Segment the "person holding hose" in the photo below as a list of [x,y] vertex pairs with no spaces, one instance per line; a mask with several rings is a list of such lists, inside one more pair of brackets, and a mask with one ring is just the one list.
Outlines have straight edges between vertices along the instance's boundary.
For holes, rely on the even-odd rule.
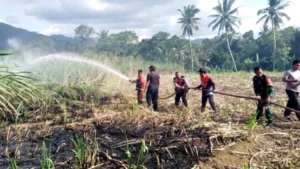
[[176,72],[175,75],[175,79],[174,77],[173,82],[175,86],[175,90],[176,94],[175,99],[175,105],[178,106],[180,101],[180,97],[181,98],[183,103],[185,107],[188,107],[187,97],[189,85],[187,81],[184,77],[185,76],[181,76],[180,72]]
[[147,76],[147,80],[145,89],[146,91],[146,98],[148,106],[148,107],[152,107],[150,106],[153,105],[153,109],[154,111],[158,111],[158,101],[159,93],[160,77],[158,73],[157,74],[156,69],[154,65],[151,65],[149,68],[149,74]]
[[[291,108],[295,110],[300,111],[299,100],[298,102],[298,97],[300,90],[300,60],[297,60],[293,61],[293,66],[291,70],[286,71],[283,77],[282,81],[286,83],[286,94],[287,94],[289,99],[286,107]],[[286,119],[291,121],[292,120],[290,116],[291,112],[291,111],[286,109],[284,112],[284,116]],[[296,115],[298,119],[299,122],[300,120],[300,114],[298,113],[296,113]]]
[[257,98],[262,100],[260,101],[258,101],[257,107],[257,111],[256,120],[259,121],[264,113],[265,113],[267,120],[268,120],[265,126],[268,127],[271,125],[274,119],[274,116],[271,110],[271,108],[270,104],[267,103],[270,101],[271,101],[271,97],[274,96],[274,88],[272,85],[272,83],[271,78],[263,74],[262,70],[263,69],[259,67],[255,67],[254,70],[255,75],[253,78],[253,82],[254,92]]
[[138,76],[136,80],[128,80],[132,83],[136,83],[137,96],[138,104],[143,104],[144,102],[144,94],[145,82],[142,72],[144,72],[140,69],[139,71],[138,69]]
[[206,69],[204,68],[202,68],[198,71],[200,75],[200,80],[201,84],[197,87],[192,89],[201,89],[202,87],[202,101],[201,112],[204,112],[206,105],[208,99],[214,113],[217,113],[213,97],[213,92],[215,89],[215,84],[211,77],[206,73]]

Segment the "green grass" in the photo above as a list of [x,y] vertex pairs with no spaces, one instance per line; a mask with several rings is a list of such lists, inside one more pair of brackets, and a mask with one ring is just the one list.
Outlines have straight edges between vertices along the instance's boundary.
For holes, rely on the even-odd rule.
[[9,169],[18,169],[18,167],[15,159],[11,159],[9,162]]
[[253,115],[249,115],[248,120],[248,124],[247,125],[249,130],[254,130],[257,126],[258,125],[257,122],[256,118],[257,114],[257,112]]
[[27,107],[32,103],[36,103],[40,102],[41,92],[35,84],[35,80],[29,77],[30,72],[13,72],[10,68],[6,66],[0,65],[0,118],[4,119],[8,119],[12,121],[17,122],[18,118],[24,111],[24,106]]
[[250,169],[249,165],[248,164],[244,164],[243,169]]
[[133,157],[131,152],[130,151],[127,138],[126,136],[127,145],[126,143],[126,151],[125,153],[127,158],[128,168],[129,169],[142,169],[144,167],[144,163],[148,155],[148,147],[146,145],[145,140],[141,140],[141,146],[139,150],[138,155],[135,157]]
[[81,136],[76,136],[75,141],[73,138],[72,140],[74,147],[74,149],[72,151],[75,153],[77,161],[77,167],[82,168],[87,168],[87,159],[90,153],[89,147],[88,146],[85,141],[85,139]]
[[52,160],[51,159],[50,151],[49,151],[45,142],[46,141],[43,141],[42,152],[42,158],[40,160],[41,169],[52,169],[54,168],[54,164]]

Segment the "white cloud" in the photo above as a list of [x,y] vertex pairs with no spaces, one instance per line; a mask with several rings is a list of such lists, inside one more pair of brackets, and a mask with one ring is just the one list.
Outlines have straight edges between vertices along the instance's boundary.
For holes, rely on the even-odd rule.
[[300,11],[299,12],[300,6],[300,1],[298,0],[289,0],[291,1],[291,5],[288,7],[287,8],[285,11],[290,17],[292,19],[289,21],[287,21],[285,25],[288,26],[295,26],[299,27],[300,25],[299,13]]
[[68,24],[54,24],[52,25],[51,25],[47,28],[43,30],[40,32],[41,34],[50,35],[56,35],[60,34],[65,35],[71,37],[75,36],[74,35],[74,30],[77,26],[78,25]]
[[10,16],[6,16],[5,18],[5,22],[13,25],[16,25],[20,23],[20,20],[18,16],[8,15]]
[[[124,30],[131,30],[136,31],[140,38],[147,38],[160,31],[164,31],[173,34],[181,35],[181,25],[176,23],[181,14],[176,9],[181,9],[185,6],[193,4],[201,10],[199,16],[201,19],[199,26],[199,31],[194,32],[194,38],[203,38],[217,36],[217,31],[213,32],[207,25],[213,20],[207,16],[216,13],[211,9],[217,5],[217,0],[150,0],[93,0],[77,1],[71,0],[52,0],[51,2],[42,0],[26,0],[27,4],[20,0],[1,0],[1,2],[12,4],[12,2],[24,7],[22,12],[23,16],[19,16],[19,25],[26,29],[33,30],[40,29],[39,32],[49,35],[54,34],[63,34],[69,36],[74,36],[74,29],[81,24],[87,24],[94,27],[98,31],[102,29],[110,30],[110,33],[115,33]],[[257,11],[262,8],[266,7],[267,3],[265,1],[255,0],[237,0],[236,6],[242,6],[238,14],[242,20],[242,25],[236,30],[242,33],[253,30],[257,33],[262,26],[255,24],[258,18]],[[300,26],[300,21],[298,18],[298,11],[300,7],[300,0],[291,0],[292,4],[286,11],[291,18],[284,26]],[[0,10],[5,8],[1,6]],[[15,16],[11,14],[7,16]],[[12,13],[16,12],[12,10]],[[30,23],[27,23],[29,19]]]
[[110,4],[102,1],[96,0],[85,0],[84,3],[86,3],[87,6],[91,9],[98,11],[104,11],[104,10],[112,7]]

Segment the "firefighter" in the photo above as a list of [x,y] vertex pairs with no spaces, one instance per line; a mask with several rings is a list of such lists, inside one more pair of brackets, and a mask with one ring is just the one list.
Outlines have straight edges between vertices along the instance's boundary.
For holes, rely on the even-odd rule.
[[144,94],[145,82],[142,72],[143,72],[142,70],[138,70],[138,76],[136,80],[128,80],[132,83],[136,83],[137,96],[138,104],[143,104],[144,102]]
[[187,81],[184,77],[180,75],[180,72],[176,72],[175,75],[175,79],[174,77],[173,82],[175,86],[175,90],[176,94],[175,99],[175,105],[177,106],[179,105],[180,99],[181,98],[183,103],[185,107],[188,107],[187,97],[189,85]]
[[215,84],[211,77],[207,74],[206,73],[206,69],[204,68],[202,68],[198,71],[200,75],[200,80],[201,84],[197,87],[193,89],[201,89],[202,87],[202,101],[201,112],[204,112],[206,105],[208,99],[214,113],[217,113],[213,97],[213,92],[215,89]]
[[257,111],[256,120],[259,121],[264,113],[265,113],[267,120],[268,120],[265,126],[268,127],[271,125],[273,120],[274,120],[274,116],[271,110],[271,106],[267,103],[271,100],[271,98],[274,94],[274,87],[272,86],[272,82],[270,77],[267,76],[262,73],[262,69],[259,67],[255,67],[254,70],[255,75],[253,78],[253,82],[254,92],[257,98],[261,99],[261,101],[258,101],[257,107]]
[[158,101],[159,93],[160,77],[159,73],[156,72],[156,69],[154,65],[151,65],[149,68],[149,72],[147,76],[147,80],[145,89],[146,91],[146,98],[149,109],[152,105],[154,111],[158,111]]

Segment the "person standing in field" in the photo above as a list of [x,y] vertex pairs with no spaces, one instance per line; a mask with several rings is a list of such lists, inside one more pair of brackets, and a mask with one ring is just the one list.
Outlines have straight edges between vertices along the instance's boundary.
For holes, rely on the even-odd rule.
[[136,83],[137,96],[138,104],[143,104],[144,102],[144,95],[145,81],[144,77],[142,73],[143,72],[140,68],[140,70],[138,70],[138,76],[136,80],[128,80],[132,83]]
[[175,90],[176,94],[175,99],[175,105],[178,106],[180,101],[180,97],[181,98],[183,103],[185,107],[188,107],[187,97],[189,85],[187,80],[183,77],[185,76],[181,76],[180,72],[176,72],[175,75],[175,79],[174,77],[173,82],[175,86]]
[[149,107],[153,106],[153,110],[156,111],[158,110],[158,101],[159,93],[160,77],[158,73],[157,74],[156,69],[154,65],[151,65],[149,68],[149,74],[147,76],[147,80],[145,89],[146,91],[146,98],[148,106]]
[[[298,97],[300,90],[300,61],[298,60],[294,60],[293,63],[292,69],[286,71],[283,77],[282,81],[286,83],[286,94],[287,94],[289,99],[286,107],[291,108],[295,110],[300,111],[300,105],[299,107]],[[286,119],[291,121],[292,120],[290,116],[291,112],[291,111],[286,109],[284,112],[284,116]],[[300,120],[300,114],[298,113],[296,113],[298,120],[299,122]]]
[[201,89],[202,87],[202,101],[201,112],[204,112],[206,107],[207,100],[209,100],[209,102],[213,111],[217,114],[216,109],[213,96],[213,92],[215,89],[215,84],[211,77],[206,73],[206,69],[204,68],[202,68],[198,71],[200,75],[200,80],[201,84],[197,87],[193,89]]
[[270,101],[271,101],[271,97],[274,96],[274,88],[272,85],[272,83],[271,78],[263,74],[262,70],[263,69],[259,67],[255,67],[254,70],[255,75],[253,78],[253,82],[254,92],[257,98],[261,99],[261,101],[258,101],[257,107],[257,111],[256,120],[259,121],[264,113],[265,113],[267,120],[268,120],[265,126],[268,127],[271,125],[273,120],[274,120],[274,116],[271,110],[271,106],[267,103]]

